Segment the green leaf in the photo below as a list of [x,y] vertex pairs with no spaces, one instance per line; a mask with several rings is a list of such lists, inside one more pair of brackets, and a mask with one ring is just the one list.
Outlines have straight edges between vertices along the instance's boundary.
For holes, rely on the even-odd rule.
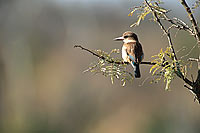
[[124,87],[126,85],[126,81],[124,81],[122,85]]
[[136,23],[132,24],[130,27],[140,26],[139,25],[142,18],[142,16],[139,16],[139,17]]
[[161,67],[159,66],[153,71],[152,75],[154,75],[156,71]]
[[150,74],[154,68],[158,67],[158,65],[156,64],[154,65],[150,68]]
[[132,16],[133,14],[136,10],[137,9],[133,9],[128,15],[128,16]]
[[170,85],[172,80],[171,79],[167,79],[166,83],[165,90],[169,90],[170,89]]
[[147,7],[146,6],[143,10],[143,12],[138,16],[138,20],[133,24],[129,27],[132,27],[139,26],[139,25],[142,19],[143,21],[145,17],[150,13],[151,13],[151,10]]
[[111,82],[113,85],[114,82],[114,78],[112,74],[111,76]]

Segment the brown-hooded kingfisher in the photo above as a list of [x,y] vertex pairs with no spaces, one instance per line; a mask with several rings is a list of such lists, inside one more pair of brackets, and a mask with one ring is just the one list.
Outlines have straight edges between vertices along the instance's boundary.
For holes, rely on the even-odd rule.
[[136,34],[130,31],[126,31],[121,37],[118,37],[113,40],[118,41],[122,41],[124,42],[122,48],[122,57],[124,61],[125,62],[129,62],[132,66],[134,70],[134,72],[135,78],[139,78],[141,77],[139,65],[143,59],[144,58],[144,54],[142,49],[142,45],[140,43]]

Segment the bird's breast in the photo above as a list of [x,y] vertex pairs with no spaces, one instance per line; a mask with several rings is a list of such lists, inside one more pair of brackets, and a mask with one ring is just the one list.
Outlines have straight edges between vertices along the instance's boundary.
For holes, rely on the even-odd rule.
[[127,52],[127,48],[128,47],[124,46],[122,48],[122,57],[125,62],[128,62],[129,60]]

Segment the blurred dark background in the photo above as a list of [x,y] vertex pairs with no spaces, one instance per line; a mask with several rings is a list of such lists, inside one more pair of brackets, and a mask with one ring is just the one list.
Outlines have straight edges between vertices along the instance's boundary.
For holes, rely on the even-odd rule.
[[[3,133],[162,133],[167,133],[171,132],[178,133],[200,133],[200,114],[199,116],[200,107],[197,102],[193,102],[193,96],[188,90],[184,88],[182,80],[176,79],[172,82],[171,91],[164,91],[164,84],[162,81],[157,84],[150,84],[151,79],[149,79],[141,86],[140,86],[147,77],[151,75],[149,71],[150,66],[145,65],[141,65],[142,79],[134,79],[133,83],[128,83],[126,87],[121,87],[117,79],[113,86],[108,78],[106,78],[101,75],[93,75],[89,73],[81,74],[89,65],[93,61],[98,59],[86,52],[72,48],[76,44],[80,44],[91,49],[100,49],[108,51],[114,48],[121,48],[121,43],[113,42],[113,38],[118,36],[127,30],[131,30],[137,33],[140,41],[143,45],[146,61],[151,60],[151,56],[157,54],[161,49],[169,45],[158,25],[147,19],[141,23],[140,27],[132,28],[128,27],[137,20],[137,14],[132,17],[128,17],[131,8],[142,3],[142,1],[106,0],[1,0],[0,3],[0,132]],[[175,49],[178,50],[184,46],[188,48],[184,51],[177,54],[179,57],[188,53],[195,43],[194,39],[184,32],[179,32],[175,38],[174,36],[177,30],[173,30],[173,40],[175,44]],[[172,17],[176,16],[184,20],[189,24],[185,11],[178,1],[166,0],[163,6],[172,10],[169,15]],[[195,57],[199,54],[195,48],[189,56]],[[199,9],[194,12],[198,20],[200,20]],[[195,75],[196,64],[194,64],[192,73]],[[191,6],[194,0],[187,1]]]

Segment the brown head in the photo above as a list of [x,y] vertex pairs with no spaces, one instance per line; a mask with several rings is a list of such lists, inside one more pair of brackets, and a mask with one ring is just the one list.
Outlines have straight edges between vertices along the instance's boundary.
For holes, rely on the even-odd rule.
[[122,41],[126,42],[126,40],[131,40],[138,41],[138,38],[136,34],[131,31],[125,31],[127,32],[123,33],[124,34],[120,37],[115,38],[114,40],[117,41]]

